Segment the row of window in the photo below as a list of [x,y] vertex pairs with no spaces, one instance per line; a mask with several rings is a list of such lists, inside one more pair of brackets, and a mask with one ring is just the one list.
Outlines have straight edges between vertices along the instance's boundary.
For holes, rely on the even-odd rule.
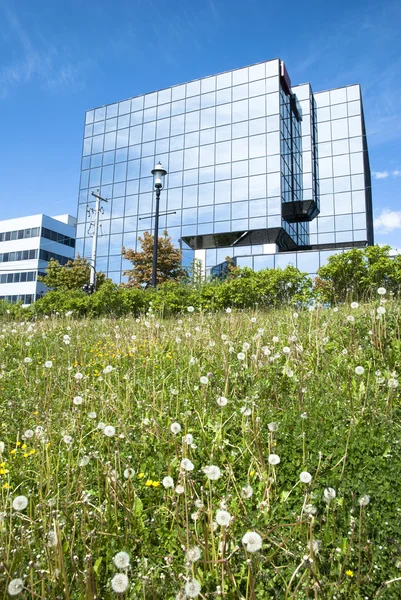
[[70,237],[60,233],[43,227],[42,230],[38,227],[33,227],[19,230],[15,230],[4,232],[0,232],[0,242],[19,240],[22,239],[38,237],[40,235],[45,238],[68,246],[74,248],[75,246],[75,240]]
[[2,274],[0,276],[0,284],[13,283],[27,282],[31,282],[36,281],[37,276],[44,276],[47,274],[44,272],[29,271],[27,272],[18,272]]
[[[146,143],[153,143],[157,140],[171,140],[171,149],[175,149],[178,144],[183,147],[183,134],[189,135],[193,133],[207,138],[216,136],[217,141],[243,137],[254,131],[262,129],[268,132],[276,131],[278,127],[278,110],[269,115],[266,110],[253,112],[250,121],[247,113],[243,113],[237,117],[233,117],[233,125],[229,119],[221,117],[216,121],[213,109],[207,109],[207,113],[201,116],[201,121],[194,120],[191,124],[187,118],[184,122],[184,116],[144,124],[113,132],[85,138],[83,148],[83,156]],[[212,134],[203,134],[210,129],[214,130]],[[197,145],[193,141],[192,145]]]
[[52,258],[56,260],[63,265],[67,263],[71,259],[53,252],[50,252],[46,250],[40,249],[38,255],[38,249],[31,249],[29,250],[25,250],[2,253],[0,253],[0,263],[4,263],[17,261],[37,259],[39,255],[40,260],[48,261]]
[[29,228],[23,229],[4,232],[0,232],[0,242],[16,240],[37,237],[40,235],[40,227]]
[[[241,115],[246,111],[244,118],[262,116],[257,113],[274,114],[278,112],[277,100],[278,84],[278,78],[265,81],[259,81],[251,86],[239,86],[233,89],[227,89],[217,93],[210,93],[184,100],[162,105],[157,108],[150,108],[122,116],[107,119],[85,126],[84,134],[85,138],[131,127],[139,124],[160,121],[182,115],[192,115],[216,106],[216,115],[217,125],[231,122],[231,118],[235,121],[241,120]],[[235,113],[240,112],[239,119]],[[199,126],[199,115],[197,118]]]
[[32,294],[26,294],[24,295],[11,295],[1,296],[0,294],[0,301],[3,301],[14,304],[21,302],[24,304],[31,304],[34,300],[34,295]]
[[42,228],[41,236],[45,238],[68,246],[75,249],[75,239],[55,231],[46,228]]
[[217,90],[239,86],[273,77],[277,82],[279,66],[277,59],[266,63],[262,63],[208,77],[201,80],[197,80],[136,97],[106,106],[100,107],[94,110],[87,111],[85,123],[88,124],[110,118],[149,108],[187,98],[201,94],[208,94]]

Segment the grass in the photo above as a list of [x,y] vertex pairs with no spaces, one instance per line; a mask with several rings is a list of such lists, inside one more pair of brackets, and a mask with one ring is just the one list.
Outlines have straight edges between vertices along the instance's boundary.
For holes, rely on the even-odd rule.
[[[401,450],[399,373],[401,344],[399,305],[391,300],[355,307],[295,312],[291,309],[210,314],[189,312],[180,319],[163,320],[150,313],[139,319],[76,320],[60,316],[29,323],[2,322],[0,360],[0,598],[53,599],[172,599],[189,597],[239,599],[398,599],[401,594],[401,520],[400,510]],[[385,306],[385,315],[377,314],[378,306]]]

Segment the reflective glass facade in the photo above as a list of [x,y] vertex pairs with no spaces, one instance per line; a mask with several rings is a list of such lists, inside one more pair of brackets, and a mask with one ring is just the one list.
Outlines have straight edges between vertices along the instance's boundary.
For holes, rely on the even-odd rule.
[[[152,168],[160,160],[169,173],[161,195],[161,213],[160,228],[166,228],[177,246],[181,246],[186,265],[196,256],[203,260],[208,270],[222,262],[226,256],[238,256],[238,264],[248,264],[256,269],[272,260],[279,265],[283,256],[320,247],[330,250],[373,242],[369,166],[359,85],[313,94],[309,84],[292,87],[283,63],[277,59],[180,85],[91,110],[86,113],[78,213],[76,252],[90,257],[92,243],[89,207],[94,205],[90,192],[99,189],[102,196],[109,199],[101,216],[97,267],[118,283],[123,280],[122,271],[130,266],[121,258],[121,246],[137,249],[138,237],[145,231],[154,231],[152,214],[154,206]],[[306,271],[316,272],[313,260]]]

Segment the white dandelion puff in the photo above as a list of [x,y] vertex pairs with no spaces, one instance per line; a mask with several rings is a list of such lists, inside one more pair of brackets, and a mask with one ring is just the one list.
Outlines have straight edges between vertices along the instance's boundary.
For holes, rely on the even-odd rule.
[[219,467],[214,465],[209,465],[211,466],[206,466],[201,469],[210,480],[214,481],[219,479],[221,475],[221,472]]
[[201,587],[200,583],[195,579],[190,579],[192,580],[187,581],[184,588],[185,589],[185,593],[187,598],[194,598],[198,597],[200,593]]
[[170,427],[170,431],[175,435],[179,433],[181,430],[181,426],[179,423],[175,422],[173,423],[172,423]]
[[377,309],[377,314],[379,315],[383,315],[387,312],[386,311],[385,307],[381,306],[380,305]]
[[336,498],[336,492],[334,488],[330,487],[326,487],[324,490],[324,500],[328,503],[332,501],[332,500]]
[[24,433],[24,437],[27,439],[31,439],[34,435],[34,431],[30,429],[27,429]]
[[74,378],[77,380],[81,380],[83,378],[83,374],[79,372],[77,372],[76,374],[75,372]]
[[190,459],[186,458],[184,458],[181,462],[181,468],[185,470],[186,471],[191,471],[194,469],[194,465]]
[[377,291],[378,294],[382,296],[384,296],[386,293],[386,289],[383,287],[379,287]]
[[357,309],[359,306],[358,302],[352,302],[350,306],[351,306],[352,309]]
[[77,396],[73,398],[73,403],[77,406],[81,405],[83,402],[83,398],[81,396]]
[[129,467],[125,469],[123,475],[124,473],[124,478],[128,480],[133,478],[135,474],[135,470],[132,468]]
[[216,521],[219,526],[224,527],[228,527],[230,523],[232,518],[229,512],[225,510],[217,510],[216,515]]
[[238,360],[242,361],[245,360],[245,353],[243,352],[239,352],[237,355]]
[[12,504],[13,509],[20,512],[26,509],[28,505],[28,499],[25,495],[21,495],[16,497],[15,497]]
[[105,436],[106,435],[108,437],[112,437],[115,435],[116,431],[114,426],[109,425],[105,426],[105,427],[103,431]]
[[276,422],[272,422],[268,424],[268,428],[270,432],[276,432],[278,429],[278,424]]
[[192,445],[194,441],[193,435],[190,433],[189,433],[184,436],[183,435],[182,442],[183,444]]
[[113,558],[113,561],[115,565],[118,569],[125,569],[129,567],[130,563],[130,558],[128,553],[123,551],[119,551]]
[[166,489],[175,487],[174,486],[174,481],[172,477],[171,476],[167,476],[163,478],[162,483],[162,484]]
[[228,401],[224,396],[219,396],[217,399],[217,404],[221,407],[223,407],[227,405]]
[[251,498],[253,494],[253,489],[249,484],[248,486],[244,486],[241,490],[241,494],[242,498],[247,499]]
[[248,552],[253,553],[259,551],[262,547],[262,539],[260,535],[256,532],[248,532],[242,537],[242,542]]
[[46,361],[44,364],[45,367],[49,369],[52,368],[53,364],[53,362],[49,360],[50,361]]
[[201,376],[200,379],[200,383],[204,385],[208,384],[209,380],[207,376]]
[[309,484],[312,480],[312,476],[309,472],[305,471],[303,471],[302,473],[301,471],[299,478],[302,483]]
[[8,586],[8,594],[11,596],[15,596],[21,593],[22,592],[24,587],[23,580],[19,578],[18,578],[11,580]]
[[83,467],[88,465],[90,461],[90,457],[87,455],[83,455],[80,460],[79,462],[79,466]]
[[197,561],[200,559],[201,555],[201,549],[197,546],[195,546],[191,548],[190,547],[186,554],[187,561],[192,563]]
[[365,370],[362,366],[357,366],[355,369],[355,373],[358,375],[363,375]]
[[193,310],[195,310],[193,306],[188,306],[187,309],[188,312],[191,313],[195,311]]
[[46,536],[47,545],[50,547],[57,546],[58,542],[58,537],[55,531],[52,530],[48,532]]
[[123,593],[127,590],[129,583],[128,576],[122,573],[119,573],[114,576],[111,581],[111,585],[114,592],[119,593]]
[[370,501],[370,496],[368,495],[364,495],[360,498],[359,503],[359,505],[362,507],[364,507],[368,505]]
[[274,466],[279,464],[281,460],[280,457],[276,454],[270,454],[268,458],[268,461],[270,465]]

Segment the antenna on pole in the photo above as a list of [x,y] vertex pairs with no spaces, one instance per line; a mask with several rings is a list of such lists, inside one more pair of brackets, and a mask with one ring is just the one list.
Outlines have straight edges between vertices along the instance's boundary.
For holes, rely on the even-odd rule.
[[96,266],[97,244],[98,237],[99,219],[99,214],[105,212],[100,202],[108,202],[108,200],[104,198],[99,195],[99,189],[96,194],[93,190],[90,194],[96,198],[96,203],[95,208],[88,208],[94,215],[94,224],[93,222],[94,229],[92,243],[91,264],[90,281],[89,286],[84,285],[82,290],[90,294],[94,292],[96,288]]

